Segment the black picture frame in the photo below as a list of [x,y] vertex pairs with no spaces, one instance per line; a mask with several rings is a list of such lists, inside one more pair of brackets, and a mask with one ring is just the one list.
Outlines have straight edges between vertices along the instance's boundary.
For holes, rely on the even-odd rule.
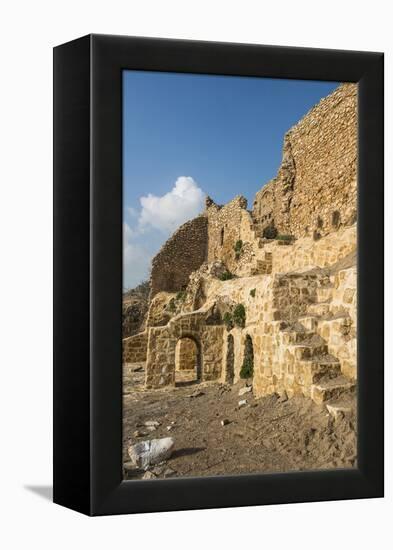
[[[97,35],[89,35],[54,48],[54,502],[89,515],[98,515],[379,497],[383,496],[384,463],[383,444],[383,56],[379,53]],[[353,82],[359,83],[358,224],[358,312],[358,468],[350,469],[216,477],[167,479],[150,481],[122,481],[122,355],[122,73],[123,69]]]

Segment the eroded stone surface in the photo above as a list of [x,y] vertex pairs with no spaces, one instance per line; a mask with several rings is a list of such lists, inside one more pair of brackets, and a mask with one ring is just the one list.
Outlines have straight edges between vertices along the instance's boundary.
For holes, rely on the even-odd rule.
[[[240,380],[244,359],[246,341],[251,338],[253,349],[253,393],[256,398],[275,393],[291,398],[299,394],[321,401],[320,381],[344,375],[351,385],[356,380],[357,314],[356,136],[357,87],[353,84],[344,84],[313,108],[301,121],[288,131],[284,139],[282,162],[276,177],[257,193],[251,212],[244,197],[238,196],[224,206],[207,197],[205,212],[179,228],[165,244],[153,261],[150,304],[144,331],[123,340],[123,359],[125,363],[146,362],[145,385],[147,389],[174,388],[178,384],[207,381],[236,383]],[[238,308],[243,308],[244,316],[236,319]]]

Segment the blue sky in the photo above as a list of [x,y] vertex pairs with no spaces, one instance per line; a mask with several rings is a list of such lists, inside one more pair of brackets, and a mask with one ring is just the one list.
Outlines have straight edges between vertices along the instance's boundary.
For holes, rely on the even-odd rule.
[[339,83],[327,82],[132,71],[123,71],[123,127],[124,287],[130,288],[147,278],[151,259],[172,232],[182,223],[198,214],[203,208],[205,193],[219,203],[226,203],[239,193],[246,197],[251,209],[255,193],[275,175],[280,164],[284,134],[292,126],[316,103],[335,89]]

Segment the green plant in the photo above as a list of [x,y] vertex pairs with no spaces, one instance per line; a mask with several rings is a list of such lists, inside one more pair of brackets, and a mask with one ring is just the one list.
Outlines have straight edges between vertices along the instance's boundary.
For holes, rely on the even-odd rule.
[[249,358],[245,359],[244,359],[240,372],[240,378],[245,379],[253,377],[253,359]]
[[294,240],[294,237],[292,235],[284,234],[280,234],[276,236],[277,241],[278,240],[285,241],[290,241]]
[[235,277],[231,272],[227,271],[226,271],[219,275],[219,279],[222,281],[224,281],[232,279]]
[[277,229],[273,226],[275,225],[268,225],[263,231],[263,237],[268,239],[272,239],[276,238],[277,234]]
[[168,303],[167,307],[169,311],[174,312],[176,310],[176,306],[174,298],[172,298]]
[[225,312],[225,313],[223,316],[223,322],[225,325],[228,331],[232,329],[234,325],[233,324],[233,320],[232,316],[230,312]]
[[242,240],[237,240],[234,246],[235,253],[236,252],[240,252],[242,250],[243,242]]
[[253,346],[251,337],[247,334],[245,343],[243,363],[240,372],[240,377],[244,379],[245,378],[250,378],[253,376],[254,360]]
[[251,298],[252,297],[254,298],[256,294],[256,288],[252,289],[250,291]]
[[179,301],[184,301],[186,297],[187,294],[186,291],[179,291],[176,295],[176,300]]
[[245,325],[246,317],[246,313],[245,308],[243,304],[238,304],[235,308],[233,312],[233,320],[235,324],[236,325],[243,328]]
[[236,259],[239,259],[240,257],[243,245],[243,241],[241,240],[237,240],[234,246],[235,256]]

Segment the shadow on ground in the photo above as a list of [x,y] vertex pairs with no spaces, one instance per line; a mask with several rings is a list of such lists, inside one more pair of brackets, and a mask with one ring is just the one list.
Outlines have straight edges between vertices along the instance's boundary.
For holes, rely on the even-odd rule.
[[204,450],[206,450],[206,447],[194,447],[192,448],[184,448],[173,451],[172,456],[172,458],[176,458],[184,456],[192,455]]
[[53,486],[25,485],[24,488],[29,491],[30,491],[47,500],[48,500],[52,501],[53,495]]

